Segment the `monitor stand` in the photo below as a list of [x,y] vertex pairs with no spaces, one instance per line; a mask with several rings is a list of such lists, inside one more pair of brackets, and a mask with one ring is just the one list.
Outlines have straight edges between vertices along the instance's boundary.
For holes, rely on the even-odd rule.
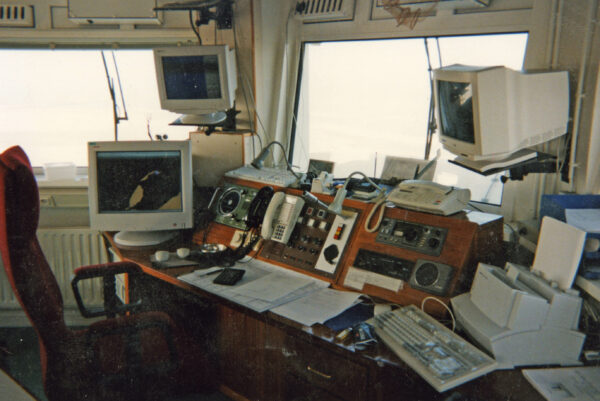
[[216,111],[216,112],[205,114],[184,114],[179,117],[169,125],[184,125],[203,126],[216,125],[224,122],[227,118],[227,113],[224,111]]
[[135,247],[151,246],[163,243],[175,238],[179,232],[175,230],[163,230],[161,231],[120,231],[114,236],[114,240],[117,245]]

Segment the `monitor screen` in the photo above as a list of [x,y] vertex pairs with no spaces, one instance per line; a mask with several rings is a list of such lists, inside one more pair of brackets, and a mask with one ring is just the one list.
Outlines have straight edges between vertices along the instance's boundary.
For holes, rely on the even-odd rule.
[[[122,245],[133,245],[137,241],[137,245],[149,245],[148,240],[158,244],[163,241],[156,236],[172,237],[176,230],[192,227],[191,147],[189,141],[149,141],[145,142],[92,142],[88,144],[89,162],[89,184],[90,222],[92,227],[104,231],[122,231],[115,237],[115,241],[123,240]],[[141,237],[153,237],[157,237],[153,239],[145,238],[143,244],[139,243]]]
[[182,211],[182,190],[180,170],[181,162],[181,153],[176,151],[108,151],[96,153],[97,165],[98,213],[121,213],[177,211]]
[[221,97],[221,89],[218,59],[217,55],[208,55],[204,56],[179,56],[163,57],[163,74],[165,83],[166,95],[168,99],[217,99]]
[[475,143],[473,116],[473,96],[472,85],[469,83],[444,81],[440,80],[438,86],[440,109],[440,119],[439,123],[443,132],[447,136],[464,142]]
[[159,97],[162,108],[176,113],[194,115],[203,115],[227,111],[233,107],[237,85],[236,77],[235,54],[225,45],[217,45],[213,46],[196,46],[160,48],[154,49],[154,56]]

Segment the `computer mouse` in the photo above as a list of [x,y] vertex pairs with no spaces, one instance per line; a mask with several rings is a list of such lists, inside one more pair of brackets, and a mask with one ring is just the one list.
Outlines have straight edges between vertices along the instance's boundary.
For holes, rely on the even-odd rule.
[[168,260],[170,256],[168,251],[160,250],[158,251],[156,251],[154,255],[156,260],[159,262],[163,262]]
[[189,256],[190,254],[190,249],[188,248],[178,248],[176,251],[177,256],[182,259],[183,259]]

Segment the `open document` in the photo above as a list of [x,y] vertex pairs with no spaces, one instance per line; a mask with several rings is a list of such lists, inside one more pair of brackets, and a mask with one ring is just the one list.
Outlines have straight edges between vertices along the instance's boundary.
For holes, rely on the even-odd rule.
[[204,270],[200,270],[178,277],[178,279],[211,293],[259,312],[263,312],[305,296],[319,289],[328,287],[330,283],[294,272],[285,270],[279,267],[256,259],[253,259],[245,263],[237,263],[234,268],[245,270],[245,274],[239,282],[233,286],[221,285],[213,283],[215,276],[210,274],[206,274]]
[[322,323],[338,315],[357,303],[361,294],[353,292],[341,291],[328,288],[322,288],[308,295],[277,307],[270,311],[307,326],[311,326],[317,323]]

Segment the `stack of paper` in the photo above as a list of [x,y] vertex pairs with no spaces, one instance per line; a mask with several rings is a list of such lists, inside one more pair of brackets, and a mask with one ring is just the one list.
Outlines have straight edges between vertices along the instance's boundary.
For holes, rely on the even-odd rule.
[[235,286],[220,285],[213,283],[215,276],[205,274],[203,270],[198,270],[192,273],[177,277],[181,280],[206,291],[220,296],[231,301],[245,306],[258,312],[263,312],[292,301],[322,288],[328,287],[329,283],[297,273],[284,270],[276,266],[256,260],[251,260],[250,262],[234,266],[246,271],[243,277]]

